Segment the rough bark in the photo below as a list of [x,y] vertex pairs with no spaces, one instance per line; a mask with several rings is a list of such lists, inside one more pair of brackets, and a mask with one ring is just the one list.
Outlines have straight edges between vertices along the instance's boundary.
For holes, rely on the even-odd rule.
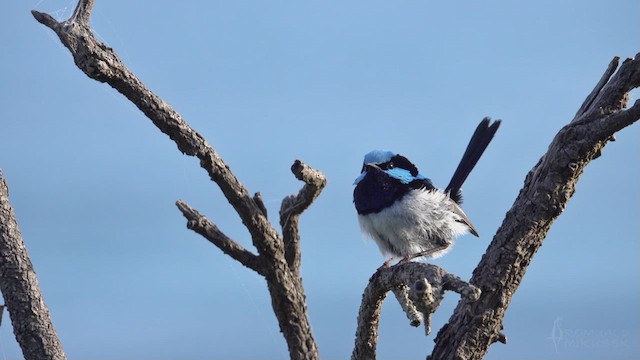
[[297,179],[306,183],[296,196],[292,195],[285,197],[282,202],[280,212],[280,224],[282,228],[284,244],[285,244],[285,255],[289,268],[297,275],[299,274],[300,262],[300,258],[299,243],[300,239],[299,232],[299,218],[303,211],[307,209],[311,204],[315,200],[326,183],[324,176],[320,173],[308,167],[297,159],[292,166],[291,171]]
[[383,300],[389,291],[393,291],[402,308],[407,315],[411,326],[417,327],[424,321],[425,333],[430,334],[430,315],[436,310],[444,296],[444,290],[455,291],[472,302],[479,298],[481,292],[478,288],[463,281],[458,277],[447,272],[438,266],[422,263],[409,262],[388,267],[381,267],[371,277],[363,295],[358,317],[355,344],[351,359],[375,359],[379,319]]
[[66,358],[50,319],[50,315],[39,289],[35,273],[16,222],[14,213],[9,201],[8,187],[0,169],[0,289],[5,300],[5,304],[9,312],[15,336],[22,350],[24,358],[28,360],[43,359],[62,359]]
[[600,81],[586,99],[571,122],[560,130],[551,143],[547,151],[527,175],[523,187],[473,274],[470,283],[480,288],[482,293],[478,301],[461,300],[449,321],[438,333],[431,359],[482,359],[492,343],[506,340],[501,333],[504,314],[533,256],[542,243],[552,223],[562,212],[575,190],[575,186],[586,165],[592,160],[600,156],[603,148],[616,132],[638,120],[640,116],[640,100],[625,111],[629,90],[640,86],[640,53],[635,58],[625,60],[615,73],[619,59],[614,58]]
[[273,309],[293,359],[318,359],[317,347],[307,318],[305,296],[299,272],[300,255],[297,222],[298,217],[318,195],[327,182],[322,174],[297,161],[292,169],[297,178],[306,183],[299,194],[284,199],[281,215],[287,219],[283,223],[283,239],[266,217],[266,210],[258,194],[252,197],[206,140],[188,125],[175,110],[145,86],[122,62],[114,51],[94,37],[89,25],[89,21],[93,0],[80,0],[71,17],[65,21],[59,22],[47,14],[31,11],[36,20],[53,30],[71,53],[77,66],[89,77],[100,82],[105,82],[121,93],[140,109],[159,129],[173,140],[182,153],[199,158],[201,166],[218,186],[237,213],[250,234],[258,254],[245,249],[223,233],[212,223],[181,200],[176,204],[188,221],[187,226],[202,235],[234,259],[265,277],[272,300]]

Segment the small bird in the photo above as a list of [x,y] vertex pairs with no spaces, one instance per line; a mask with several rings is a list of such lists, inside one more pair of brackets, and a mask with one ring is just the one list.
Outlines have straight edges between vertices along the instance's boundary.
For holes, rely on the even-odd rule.
[[417,167],[405,157],[390,151],[376,150],[366,153],[360,175],[355,179],[354,200],[361,229],[375,241],[386,260],[382,267],[387,267],[395,258],[401,258],[400,263],[423,257],[435,258],[444,255],[450,248],[455,237],[469,232],[477,237],[478,232],[460,207],[462,202],[461,187],[496,133],[501,121],[496,119],[492,124],[490,118],[484,118],[477,127],[449,184],[444,191],[434,187],[430,179],[419,173]]

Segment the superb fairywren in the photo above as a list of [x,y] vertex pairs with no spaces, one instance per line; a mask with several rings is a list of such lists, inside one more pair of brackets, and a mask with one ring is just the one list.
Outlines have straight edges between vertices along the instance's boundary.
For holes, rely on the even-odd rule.
[[469,232],[478,237],[478,233],[459,205],[462,203],[461,187],[492,139],[500,124],[500,119],[491,123],[489,118],[485,118],[477,127],[449,184],[445,190],[436,189],[430,180],[419,172],[415,165],[403,156],[390,151],[374,150],[365,155],[361,174],[355,179],[354,201],[361,229],[374,239],[384,256],[390,258],[382,265],[387,267],[394,258],[401,257],[403,262],[419,257],[439,257],[448,251],[453,243],[454,237]]

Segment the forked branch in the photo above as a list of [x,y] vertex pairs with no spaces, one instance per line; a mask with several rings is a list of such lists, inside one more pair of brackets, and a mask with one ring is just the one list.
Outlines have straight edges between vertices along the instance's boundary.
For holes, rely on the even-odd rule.
[[124,95],[142,111],[159,129],[173,140],[181,152],[199,158],[201,166],[207,171],[211,179],[218,185],[229,202],[236,211],[251,234],[253,242],[260,253],[273,254],[276,250],[277,232],[268,222],[248,192],[230,170],[228,166],[202,136],[192,129],[173,108],[144,85],[121,61],[114,50],[96,39],[90,29],[88,21],[93,0],[81,0],[69,20],[58,22],[48,14],[32,11],[35,18],[40,22],[53,30],[71,53],[77,66],[89,77],[101,82],[105,82]]
[[322,173],[309,167],[297,159],[292,166],[291,170],[296,178],[304,182],[305,184],[296,196],[291,195],[284,198],[281,205],[280,214],[280,224],[282,228],[285,250],[285,256],[290,269],[297,274],[300,266],[299,235],[299,217],[303,211],[307,209],[310,205],[318,196],[327,183],[326,179]]
[[[600,155],[603,148],[616,132],[640,119],[640,100],[636,101],[631,108],[626,109],[629,91],[640,86],[640,53],[634,58],[626,59],[618,69],[619,57],[614,58],[593,90],[584,101],[573,120],[561,129],[551,143],[547,152],[527,175],[524,186],[475,271],[469,283],[478,286],[481,296],[463,296],[449,322],[439,331],[431,359],[482,359],[491,344],[497,342],[506,343],[506,337],[502,332],[502,319],[512,297],[520,283],[526,269],[536,251],[542,243],[552,223],[562,212],[575,190],[575,185],[587,164]],[[416,313],[419,302],[408,300],[418,287],[417,283],[407,292],[406,287],[411,285],[411,281],[401,281],[396,272],[409,270],[405,265],[377,271],[371,278],[363,296],[352,359],[375,359],[378,320],[381,302],[390,290],[394,293],[414,326],[419,318]],[[382,285],[381,280],[384,274],[398,277],[390,284]],[[438,274],[444,270],[429,268],[432,273]],[[429,279],[424,285],[434,285]],[[427,304],[440,303],[436,296],[435,301]],[[428,326],[427,316],[424,324]]]
[[462,298],[448,323],[439,331],[431,359],[482,359],[492,342],[504,342],[505,337],[501,332],[504,314],[533,256],[542,243],[552,223],[562,212],[575,190],[575,186],[586,165],[601,154],[603,148],[616,132],[640,119],[640,101],[636,101],[630,109],[624,110],[627,104],[629,91],[640,86],[640,53],[633,59],[626,59],[618,69],[618,57],[612,60],[603,76],[577,112],[575,119],[561,129],[550,144],[548,150],[528,174],[523,187],[473,274],[470,282],[481,289],[482,293],[478,302]]
[[367,359],[375,359],[379,319],[382,303],[389,291],[393,291],[401,306],[407,315],[411,326],[418,326],[424,320],[425,332],[430,334],[430,315],[434,313],[443,298],[445,290],[457,292],[464,298],[474,302],[480,295],[480,290],[474,286],[465,282],[441,268],[431,264],[408,262],[388,267],[381,267],[371,277],[363,295],[359,312],[354,349],[352,355],[352,360]]
[[179,200],[176,204],[188,221],[188,227],[202,235],[226,254],[265,277],[272,299],[272,305],[282,332],[287,342],[291,359],[317,359],[318,355],[316,343],[312,335],[306,312],[305,296],[299,272],[300,263],[298,217],[319,194],[326,183],[324,175],[297,161],[292,169],[297,178],[306,183],[298,195],[285,198],[281,215],[284,240],[267,219],[266,209],[258,193],[253,197],[234,175],[226,164],[204,138],[189,126],[175,110],[145,86],[122,62],[113,50],[95,38],[89,26],[89,21],[93,0],[80,0],[72,16],[66,21],[58,22],[47,14],[32,11],[33,16],[41,23],[53,30],[71,53],[77,66],[90,78],[106,83],[121,93],[140,109],[159,129],[173,140],[181,152],[199,158],[201,166],[222,191],[225,197],[235,210],[250,233],[253,244],[257,250],[256,255],[228,237],[216,226],[184,202]]
[[186,227],[201,235],[225,253],[243,265],[263,275],[266,273],[264,266],[259,257],[243,247],[223,233],[218,227],[197,211],[181,200],[177,200],[176,205],[188,221]]

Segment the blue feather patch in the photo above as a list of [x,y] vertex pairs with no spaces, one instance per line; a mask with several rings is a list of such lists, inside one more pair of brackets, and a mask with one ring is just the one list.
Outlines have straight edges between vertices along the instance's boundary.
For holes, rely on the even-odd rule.
[[392,157],[396,155],[394,152],[387,150],[373,150],[365,155],[364,160],[364,164],[369,164],[373,163],[375,164],[379,164],[390,161]]
[[383,171],[389,175],[389,176],[399,180],[404,184],[408,184],[415,180],[426,180],[427,178],[420,174],[413,176],[410,171],[402,168],[395,168]]

